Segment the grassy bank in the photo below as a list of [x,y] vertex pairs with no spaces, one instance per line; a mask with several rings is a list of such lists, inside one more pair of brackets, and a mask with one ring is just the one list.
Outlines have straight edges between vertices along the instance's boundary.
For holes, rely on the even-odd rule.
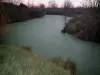
[[25,47],[23,49],[22,47],[6,46],[2,45],[4,46],[0,46],[0,75],[67,75],[69,74],[60,67],[55,66],[52,62],[51,64],[51,61],[47,59],[45,59],[39,56],[35,53],[27,50],[26,49],[30,49],[28,48],[25,49]]

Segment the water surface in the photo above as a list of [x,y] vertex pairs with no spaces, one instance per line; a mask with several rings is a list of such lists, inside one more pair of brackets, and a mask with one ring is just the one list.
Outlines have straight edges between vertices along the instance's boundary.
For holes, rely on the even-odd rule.
[[[13,24],[13,26],[11,34],[7,38],[7,42],[8,44],[19,45],[31,46],[35,52],[36,52],[42,56],[47,56],[45,57],[51,58],[57,56],[61,56],[65,59],[70,58],[76,62],[78,71],[78,75],[100,75],[100,45],[93,43],[80,40],[79,40],[75,38],[71,35],[67,34],[62,34],[61,31],[63,29],[64,23],[63,17],[61,16],[47,15],[49,16],[42,17],[44,18],[35,19],[24,22],[17,23]],[[70,17],[66,18],[69,19],[69,18]]]

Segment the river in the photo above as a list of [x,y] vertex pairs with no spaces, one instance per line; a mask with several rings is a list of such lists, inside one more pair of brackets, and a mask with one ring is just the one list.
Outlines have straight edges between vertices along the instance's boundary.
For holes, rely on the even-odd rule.
[[[29,46],[32,47],[33,51],[37,52],[40,55],[48,58],[52,58],[56,56],[60,56],[64,58],[65,59],[69,58],[76,62],[77,67],[77,71],[78,75],[100,75],[100,45],[96,44],[97,43],[88,42],[76,39],[76,38],[71,35],[67,34],[62,34],[61,31],[63,29],[64,23],[63,16],[50,15],[46,15],[45,17],[37,19],[30,20],[23,22],[13,24],[12,31],[7,38],[7,42],[8,44],[19,45]],[[69,19],[69,18],[70,17],[66,18]]]

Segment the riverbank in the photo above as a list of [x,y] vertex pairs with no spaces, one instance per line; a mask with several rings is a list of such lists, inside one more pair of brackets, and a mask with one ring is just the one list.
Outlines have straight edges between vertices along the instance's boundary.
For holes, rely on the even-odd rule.
[[93,16],[92,15],[90,13],[89,15],[89,11],[88,14],[84,14],[76,15],[67,23],[62,31],[62,33],[66,33],[66,32],[73,35],[78,38],[82,40],[90,41],[98,43],[100,43],[100,39],[98,38],[100,33],[99,32],[98,27],[99,29],[98,22],[99,24],[99,19],[95,19],[97,18],[95,17],[94,16],[99,16],[99,14],[97,14]]
[[[27,20],[36,18],[40,18],[44,16],[45,15],[44,8],[40,7],[36,8],[32,7],[29,7],[24,4],[21,3],[18,5],[12,3],[0,2],[0,6],[3,7],[1,11],[5,11],[5,16],[6,14],[8,18],[9,18],[10,22],[6,21],[9,23],[20,22]],[[0,14],[4,14],[4,12],[2,13]]]
[[24,4],[21,3],[18,5],[11,3],[4,2],[0,2],[0,11],[1,9],[0,18],[0,36],[3,35],[7,35],[11,30],[12,24],[11,26],[12,23],[21,22],[32,19],[39,18],[43,17],[45,15],[44,8],[40,7],[39,8],[29,7]]
[[[1,69],[0,74],[3,75],[70,75],[60,67],[55,66],[52,62],[51,64],[51,61],[47,59],[45,59],[37,55],[37,54],[30,50],[30,48],[26,47],[11,46],[1,45],[0,48],[0,61],[1,59],[0,66],[1,66],[0,69]],[[31,51],[28,51],[29,50]]]

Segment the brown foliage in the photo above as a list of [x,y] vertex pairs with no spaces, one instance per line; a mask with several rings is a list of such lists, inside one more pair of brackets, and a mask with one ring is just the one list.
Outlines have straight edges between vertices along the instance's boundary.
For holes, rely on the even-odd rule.
[[64,62],[62,58],[59,56],[60,57],[56,57],[52,59],[52,64],[53,62],[56,66],[60,66],[63,67],[64,66]]
[[65,70],[69,70],[72,75],[75,75],[76,73],[76,64],[72,61],[69,59],[66,61],[65,60],[64,68]]
[[23,48],[23,49],[29,51],[27,52],[32,52],[32,49],[30,47],[26,46],[25,46],[20,47]]
[[60,66],[64,69],[68,71],[70,71],[71,74],[74,75],[76,74],[76,69],[77,71],[76,66],[75,62],[74,62],[68,58],[65,62],[61,57],[54,57],[56,58],[52,59],[52,64],[53,62],[56,66]]

